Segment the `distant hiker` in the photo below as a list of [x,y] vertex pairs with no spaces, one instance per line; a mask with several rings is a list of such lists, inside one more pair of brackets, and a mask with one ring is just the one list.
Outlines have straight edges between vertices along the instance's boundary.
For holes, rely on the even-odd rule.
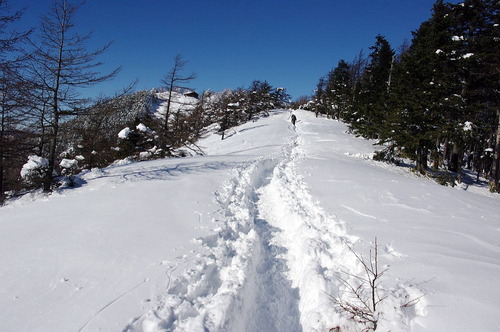
[[294,126],[295,126],[296,118],[296,117],[293,113],[291,116],[291,121],[293,125]]

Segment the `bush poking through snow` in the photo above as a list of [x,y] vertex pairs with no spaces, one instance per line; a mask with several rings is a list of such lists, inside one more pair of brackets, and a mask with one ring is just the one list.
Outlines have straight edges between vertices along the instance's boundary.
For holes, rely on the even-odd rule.
[[380,271],[378,264],[378,252],[377,239],[375,238],[374,246],[370,250],[370,255],[368,263],[362,256],[358,254],[349,246],[348,247],[363,267],[365,274],[360,276],[349,273],[344,273],[348,276],[345,278],[339,277],[339,279],[346,290],[344,298],[340,296],[337,298],[333,298],[333,301],[348,315],[350,319],[365,326],[364,331],[376,330],[379,316],[378,305],[388,296],[380,296],[380,279],[387,269]]
[[380,151],[377,151],[374,153],[373,160],[385,162],[394,164],[399,165],[401,162],[401,160],[393,145],[387,147]]
[[[349,319],[363,326],[360,330],[364,332],[375,331],[379,325],[383,328],[386,328],[387,319],[393,323],[396,316],[398,321],[403,316],[408,316],[401,311],[406,308],[414,307],[418,310],[422,309],[416,306],[425,294],[410,285],[400,285],[395,289],[387,290],[381,287],[380,278],[389,270],[386,268],[379,270],[379,264],[377,239],[376,237],[373,246],[370,250],[369,261],[365,260],[363,256],[358,254],[349,245],[348,247],[362,267],[363,272],[360,275],[344,272],[344,276],[338,277],[345,291],[337,297],[332,297],[334,302]],[[340,327],[335,327],[329,331],[340,331]],[[380,319],[384,317],[384,324]]]
[[435,178],[436,182],[440,184],[440,185],[447,186],[449,185],[453,187],[456,185],[456,180],[457,180],[450,172],[446,171],[436,174],[438,175]]
[[61,169],[61,174],[64,176],[62,180],[62,184],[71,187],[75,187],[76,184],[74,176],[79,170],[78,164],[78,160],[74,159],[62,159],[59,165],[60,165]]

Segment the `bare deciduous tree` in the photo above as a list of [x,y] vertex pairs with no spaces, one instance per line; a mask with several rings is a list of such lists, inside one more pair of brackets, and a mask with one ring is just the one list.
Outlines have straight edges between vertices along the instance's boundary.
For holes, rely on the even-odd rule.
[[22,139],[21,135],[15,134],[22,119],[20,110],[24,100],[23,91],[23,80],[19,73],[24,60],[20,53],[19,44],[28,36],[31,31],[22,32],[10,31],[8,26],[21,18],[23,12],[22,9],[11,14],[6,0],[0,0],[0,10],[2,14],[0,16],[0,205],[4,201],[5,197],[4,193],[7,189],[6,185],[6,174],[12,171],[18,160],[19,152]]
[[376,330],[378,321],[378,306],[387,296],[379,295],[380,287],[380,279],[387,269],[380,271],[378,265],[378,250],[377,239],[375,238],[374,246],[370,251],[370,256],[368,262],[361,256],[354,251],[351,247],[348,247],[363,267],[364,273],[361,277],[350,273],[346,273],[350,279],[343,278],[339,278],[340,282],[346,287],[348,300],[340,298],[333,298],[333,301],[345,312],[349,315],[351,319],[366,326],[365,331]]
[[81,35],[73,32],[74,24],[73,19],[81,4],[74,4],[67,0],[53,0],[46,15],[42,17],[42,21],[37,34],[37,39],[29,42],[33,49],[30,53],[31,57],[30,73],[38,89],[38,103],[48,103],[47,113],[43,117],[50,129],[49,150],[48,155],[49,165],[43,191],[50,191],[53,178],[60,123],[63,117],[74,115],[84,101],[77,89],[88,87],[110,79],[116,76],[121,68],[116,68],[111,73],[103,74],[97,70],[103,64],[96,59],[107,50],[111,43],[93,51],[89,51],[86,46],[87,41],[91,38],[92,34]]
[[172,98],[173,91],[176,89],[188,89],[185,85],[197,77],[195,73],[193,73],[187,76],[182,76],[182,71],[187,63],[188,61],[183,59],[183,57],[178,53],[174,58],[174,64],[170,70],[161,81],[165,86],[168,92],[168,97],[167,104],[165,112],[164,127],[164,143],[168,145],[168,136],[170,115]]

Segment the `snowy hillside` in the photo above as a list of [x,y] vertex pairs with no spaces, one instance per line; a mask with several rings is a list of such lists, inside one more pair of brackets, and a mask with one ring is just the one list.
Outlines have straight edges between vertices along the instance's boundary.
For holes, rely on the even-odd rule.
[[[194,109],[199,101],[198,99],[178,92],[172,91],[172,98],[170,106],[173,113],[178,112],[182,112]],[[159,118],[164,119],[169,97],[168,91],[166,92],[154,92],[155,100],[155,105],[154,116]]]
[[345,125],[304,111],[294,112],[299,120],[295,130],[289,121],[290,111],[274,111],[270,116],[229,130],[222,142],[219,135],[208,136],[200,144],[207,155],[180,159],[158,160],[92,170],[80,176],[86,183],[78,189],[67,189],[48,197],[25,197],[0,209],[0,331],[286,331],[361,331],[335,303],[334,299],[352,303],[347,288],[365,275],[357,253],[367,259],[377,237],[379,269],[385,271],[377,288],[382,299],[377,308],[378,331],[497,331],[500,327],[500,288],[497,281],[500,273],[500,197],[479,188],[475,191],[441,186],[430,180],[417,176],[409,170],[370,160],[375,148],[367,141],[347,134]]

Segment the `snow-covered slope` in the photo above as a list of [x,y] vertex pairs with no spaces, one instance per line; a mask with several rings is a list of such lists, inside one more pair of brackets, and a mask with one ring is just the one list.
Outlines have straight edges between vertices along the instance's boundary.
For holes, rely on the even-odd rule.
[[370,160],[373,149],[371,142],[348,135],[343,124],[304,112],[295,112],[299,120],[296,130],[290,124],[288,111],[275,111],[269,117],[234,128],[223,142],[218,135],[209,136],[200,144],[208,155],[190,158],[150,161],[91,171],[81,176],[87,183],[80,188],[62,191],[47,198],[25,198],[0,209],[0,331],[327,331],[338,326],[342,332],[360,330],[336,306],[331,297],[346,299],[344,279],[354,284],[355,276],[363,276],[361,264],[349,247],[366,258],[377,236],[379,268],[388,268],[379,285],[381,296],[388,296],[379,305],[379,331],[496,331],[500,326],[500,288],[496,285],[500,270],[500,199],[496,196],[440,186],[403,169]]

